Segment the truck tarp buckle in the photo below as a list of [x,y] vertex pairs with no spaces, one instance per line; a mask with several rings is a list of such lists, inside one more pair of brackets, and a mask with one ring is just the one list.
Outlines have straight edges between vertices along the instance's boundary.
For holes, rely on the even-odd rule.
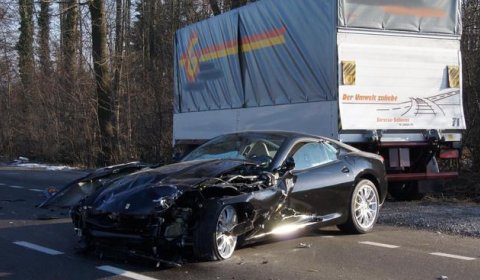
[[440,131],[435,129],[433,129],[425,131],[424,135],[426,140],[429,142],[434,143],[438,142],[445,141],[445,137],[443,135]]
[[371,142],[375,142],[377,143],[381,142],[381,139],[383,135],[383,131],[381,130],[371,130],[367,135]]

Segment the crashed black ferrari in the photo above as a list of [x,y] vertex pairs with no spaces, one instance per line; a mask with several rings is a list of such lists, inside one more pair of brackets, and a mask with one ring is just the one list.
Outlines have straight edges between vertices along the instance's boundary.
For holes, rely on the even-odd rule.
[[121,248],[158,261],[162,260],[168,251],[191,251],[197,260],[219,260],[231,257],[236,247],[270,237],[330,225],[337,225],[341,230],[351,233],[365,233],[371,231],[377,220],[380,208],[386,197],[385,170],[382,157],[364,152],[327,138],[286,132],[244,132],[220,136],[209,141],[191,152],[181,162],[156,168],[145,168],[102,184],[71,209],[71,217],[83,249],[92,250],[101,246]]

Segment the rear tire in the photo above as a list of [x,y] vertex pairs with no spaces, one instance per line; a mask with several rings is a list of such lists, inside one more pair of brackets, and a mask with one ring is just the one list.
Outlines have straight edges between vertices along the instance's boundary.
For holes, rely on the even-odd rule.
[[364,179],[357,183],[353,192],[349,206],[349,214],[347,222],[343,224],[337,225],[339,229],[347,233],[362,234],[372,231],[373,228],[378,219],[379,207],[379,198],[378,191],[374,183],[369,180]]
[[231,205],[224,205],[218,201],[211,201],[205,208],[203,217],[199,221],[193,233],[193,248],[195,257],[201,260],[208,261],[228,259],[233,255],[237,242],[237,236],[234,236],[229,233],[238,223],[238,217],[236,209]]

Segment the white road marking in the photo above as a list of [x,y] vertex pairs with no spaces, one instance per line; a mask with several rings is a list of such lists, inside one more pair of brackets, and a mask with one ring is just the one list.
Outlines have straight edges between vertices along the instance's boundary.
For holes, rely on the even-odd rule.
[[7,187],[18,189],[23,189],[24,187],[23,186],[11,185]]
[[7,184],[1,183],[0,182],[0,186],[5,186]]
[[64,253],[59,251],[58,251],[45,247],[31,243],[23,241],[15,241],[14,244],[31,249],[37,251],[50,255],[59,255]]
[[334,238],[334,236],[330,235],[325,235],[321,236],[321,238]]
[[28,190],[36,192],[43,192],[43,190],[37,189],[28,189]]
[[155,278],[149,277],[144,275],[135,273],[111,266],[106,265],[104,266],[98,266],[97,269],[112,273],[118,275],[129,278],[139,280],[158,280]]
[[358,242],[361,244],[374,246],[386,248],[392,249],[401,247],[399,246],[393,245],[381,243],[366,241],[362,241],[364,242]]
[[432,255],[451,258],[457,259],[470,261],[475,260],[475,258],[462,256],[458,255],[449,254],[438,252],[434,252],[429,254]]

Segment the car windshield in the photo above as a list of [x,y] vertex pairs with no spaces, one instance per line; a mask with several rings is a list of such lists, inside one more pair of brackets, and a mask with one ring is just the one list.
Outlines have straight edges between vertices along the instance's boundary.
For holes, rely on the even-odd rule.
[[221,136],[213,139],[204,144],[193,151],[182,160],[184,161],[214,159],[234,159],[251,160],[263,165],[268,165],[272,161],[280,147],[287,137],[276,134],[268,134],[244,133],[242,134],[233,134]]

